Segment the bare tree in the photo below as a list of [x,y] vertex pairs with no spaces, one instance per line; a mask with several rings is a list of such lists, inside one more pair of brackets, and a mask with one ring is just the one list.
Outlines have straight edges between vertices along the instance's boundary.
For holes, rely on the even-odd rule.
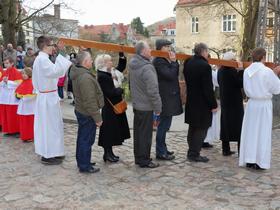
[[24,23],[28,22],[31,19],[37,14],[44,10],[48,7],[53,4],[54,0],[50,0],[41,7],[39,8],[34,9],[34,11],[30,14],[23,17],[23,8],[21,7],[22,1],[18,0],[1,0],[0,3],[0,24],[2,24],[2,32],[4,44],[11,43],[15,46],[16,44],[16,34],[20,29]]

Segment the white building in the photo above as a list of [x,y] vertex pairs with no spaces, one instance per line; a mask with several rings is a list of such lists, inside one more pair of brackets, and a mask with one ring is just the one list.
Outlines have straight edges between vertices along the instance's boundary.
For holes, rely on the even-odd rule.
[[54,5],[54,15],[46,14],[43,15],[38,17],[33,18],[33,31],[34,36],[33,38],[34,46],[36,46],[35,42],[36,42],[37,38],[42,35],[47,35],[56,38],[62,37],[73,38],[78,38],[78,20],[68,19],[61,19],[60,12],[60,5]]

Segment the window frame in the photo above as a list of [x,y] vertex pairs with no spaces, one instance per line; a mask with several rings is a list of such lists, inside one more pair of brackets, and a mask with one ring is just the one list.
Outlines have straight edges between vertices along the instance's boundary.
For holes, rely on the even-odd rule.
[[191,33],[194,34],[198,34],[199,32],[199,18],[196,16],[192,17],[191,18]]
[[[222,21],[221,28],[222,32],[227,33],[232,33],[236,32],[237,15],[235,14],[227,14],[222,16]],[[227,30],[224,30],[225,29]]]

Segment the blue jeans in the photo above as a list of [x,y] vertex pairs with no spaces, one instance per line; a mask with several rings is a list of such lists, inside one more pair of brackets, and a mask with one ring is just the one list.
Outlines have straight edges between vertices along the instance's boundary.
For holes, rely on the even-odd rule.
[[78,132],[76,150],[76,155],[77,165],[80,170],[87,170],[91,168],[91,163],[90,165],[91,160],[91,156],[92,146],[94,144],[95,140],[96,130],[96,126],[95,122],[92,118],[92,117],[84,115],[75,110],[75,114],[77,118],[78,124]]
[[65,98],[64,97],[64,93],[63,88],[62,86],[58,86],[58,94],[61,99]]
[[166,155],[167,153],[167,147],[165,142],[166,138],[166,133],[170,128],[172,120],[172,116],[160,116],[160,120],[159,124],[157,128],[156,141],[156,155]]

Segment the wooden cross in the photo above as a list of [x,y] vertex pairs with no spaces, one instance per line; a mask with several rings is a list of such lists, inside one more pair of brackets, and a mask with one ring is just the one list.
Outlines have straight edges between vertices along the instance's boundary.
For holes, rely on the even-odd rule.
[[[93,41],[77,39],[64,38],[60,38],[59,40],[64,42],[65,45],[81,47],[89,48],[93,48],[101,50],[116,52],[123,52],[133,54],[135,54],[135,49],[136,48],[123,45]],[[214,65],[231,67],[238,68],[238,63],[235,61],[224,60],[220,59],[219,59],[212,58],[208,59],[209,63]],[[151,52],[152,56],[157,57],[167,57],[169,56],[167,52],[160,51],[156,50],[152,50]],[[193,56],[185,54],[180,53],[176,53],[176,58],[179,60],[185,60]],[[276,64],[268,62],[264,64],[268,67],[272,69],[276,67]],[[244,68],[248,67],[251,63],[252,62],[243,62],[243,66]]]

